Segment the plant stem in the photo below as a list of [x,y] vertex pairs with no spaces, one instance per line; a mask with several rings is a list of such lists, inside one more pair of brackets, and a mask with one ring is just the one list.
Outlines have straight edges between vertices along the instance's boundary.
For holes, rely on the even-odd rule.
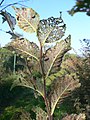
[[40,62],[42,73],[44,85],[43,88],[44,86],[44,96],[46,99],[46,83],[44,70],[44,66],[43,53],[42,46],[41,44],[40,55]]
[[41,49],[40,50],[40,62],[41,68],[43,79],[43,85],[44,95],[44,99],[47,111],[48,117],[49,120],[52,120],[50,116],[51,116],[50,112],[51,114],[50,109],[50,108],[49,104],[46,93],[46,82],[44,70],[44,65],[43,52],[42,45],[40,44]]
[[53,120],[53,115],[49,115],[48,118],[48,120]]
[[15,74],[15,70],[16,64],[16,54],[14,54],[14,60],[13,71],[14,75]]
[[0,2],[0,7],[4,1],[5,0],[3,0]]

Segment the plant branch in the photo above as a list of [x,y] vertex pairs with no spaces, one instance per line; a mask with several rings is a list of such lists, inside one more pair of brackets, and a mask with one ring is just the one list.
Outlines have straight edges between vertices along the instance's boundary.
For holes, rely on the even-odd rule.
[[13,71],[14,75],[15,74],[16,64],[16,57],[17,57],[15,53],[14,56],[14,60]]
[[[27,2],[22,0],[14,3],[11,3],[7,5],[3,8],[0,10],[1,11],[2,11],[8,7],[18,4],[23,6],[28,7],[26,6],[21,4],[21,2]],[[2,7],[4,6],[0,6],[1,7]],[[1,0],[3,1],[5,0]],[[26,0],[28,1],[30,0]],[[0,4],[1,5],[1,2]]]
[[0,7],[4,1],[5,0],[3,0],[0,2]]
[[43,79],[43,84],[44,96],[44,100],[45,102],[48,115],[48,117],[51,116],[50,111],[49,105],[46,93],[46,82],[44,70],[44,65],[43,54],[42,43],[40,43],[40,48],[41,46],[40,53],[40,62],[41,68]]
[[46,83],[44,70],[44,66],[43,55],[42,45],[39,46],[41,46],[40,53],[40,62],[42,74],[44,83],[44,96],[46,99]]

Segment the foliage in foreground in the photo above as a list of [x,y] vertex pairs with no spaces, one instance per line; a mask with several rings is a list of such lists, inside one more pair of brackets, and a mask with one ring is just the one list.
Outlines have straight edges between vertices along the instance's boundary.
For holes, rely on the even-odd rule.
[[[61,69],[62,60],[63,60],[65,53],[67,53],[71,48],[71,38],[70,34],[66,39],[60,41],[60,40],[64,35],[66,27],[63,20],[61,16],[58,18],[51,17],[47,19],[40,20],[38,13],[37,13],[31,8],[16,8],[14,7],[16,14],[18,26],[25,31],[31,33],[36,32],[40,45],[40,46],[37,45],[33,42],[31,42],[21,36],[18,35],[14,33],[15,19],[12,15],[7,12],[2,11],[1,14],[8,23],[11,29],[8,33],[12,35],[12,41],[5,47],[12,51],[16,51],[14,53],[14,73],[17,77],[13,84],[11,88],[12,89],[17,86],[21,86],[25,87],[30,88],[35,91],[34,93],[36,98],[42,96],[43,99],[46,106],[44,110],[40,107],[36,107],[32,109],[36,114],[36,119],[39,120],[47,120],[47,119],[51,120],[53,119],[53,115],[58,102],[62,102],[70,93],[72,91],[76,88],[80,86],[79,81],[75,73],[74,74],[66,72],[65,69]],[[17,55],[23,56],[25,60],[24,62],[20,61],[23,65],[25,69],[23,70],[17,70],[17,73],[16,70],[16,61]],[[47,43],[51,43],[56,42],[56,44],[52,47],[47,48],[46,45]]]

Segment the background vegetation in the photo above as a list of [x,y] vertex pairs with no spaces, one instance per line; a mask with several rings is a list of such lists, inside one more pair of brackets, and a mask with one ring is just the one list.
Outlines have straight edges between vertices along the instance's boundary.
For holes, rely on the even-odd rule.
[[[9,50],[5,47],[1,48],[0,49],[0,120],[25,120],[36,119],[37,113],[36,115],[36,111],[34,111],[34,107],[35,109],[36,107],[38,112],[40,110],[42,113],[42,110],[46,111],[45,104],[42,97],[37,95],[34,91],[28,88],[23,87],[16,87],[11,90],[10,90],[13,83],[18,77],[18,71],[21,72],[21,71],[25,72],[26,70],[27,61],[26,56],[24,57],[20,56],[22,55],[17,55],[16,60],[15,62],[15,54],[13,51]],[[90,40],[84,39],[82,40],[81,41],[82,46],[81,51],[81,55],[79,56],[76,54],[70,54],[68,53],[65,55],[61,65],[61,68],[67,72],[73,75],[75,72],[78,77],[80,81],[81,85],[78,89],[76,89],[71,93],[69,97],[65,98],[64,101],[63,101],[57,105],[54,113],[54,119],[56,120],[60,119],[64,120],[65,115],[67,117],[66,120],[69,120],[70,118],[69,114],[70,115],[74,115],[82,113],[85,113],[86,117],[86,120],[89,120],[90,118],[90,73]],[[84,3],[81,7],[80,0],[79,2],[78,0],[76,5],[69,13],[73,15],[74,13],[75,12],[81,11],[82,6],[84,6]],[[37,76],[41,77],[40,74],[37,74],[36,70],[33,74],[34,79]],[[72,12],[76,6],[80,7],[77,9],[78,11],[74,11],[72,14]],[[89,12],[87,12],[87,15],[89,15]],[[12,25],[11,27],[10,25],[11,29],[13,29]],[[86,9],[88,9],[88,8],[86,5]],[[83,1],[84,2],[86,3],[86,1]],[[88,2],[89,6],[89,1],[87,1]],[[13,63],[16,62],[16,64]],[[1,3],[2,4],[3,0]]]

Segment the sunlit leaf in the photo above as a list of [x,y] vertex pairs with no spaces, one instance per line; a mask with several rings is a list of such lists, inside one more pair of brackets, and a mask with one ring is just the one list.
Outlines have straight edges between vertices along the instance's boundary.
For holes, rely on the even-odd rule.
[[59,77],[64,76],[69,73],[66,72],[66,70],[62,69],[60,71],[50,75],[46,78],[46,85],[49,85],[50,87],[51,83],[55,80],[55,78]]
[[31,8],[15,8],[14,6],[14,9],[16,13],[17,18],[18,26],[25,31],[31,33],[36,32],[39,22],[39,18],[40,20],[38,13],[36,12]]
[[51,17],[50,18],[41,20],[40,21],[37,32],[37,35],[39,40],[42,44],[43,46],[45,42],[48,43],[49,43],[60,40],[64,35],[66,26],[63,21],[61,17],[57,18]]
[[11,14],[6,11],[0,11],[0,13],[3,17],[3,24],[6,20],[9,26],[12,31],[14,30],[16,24],[16,20]]
[[50,101],[51,103],[51,113],[52,115],[58,102],[62,101],[64,98],[68,96],[70,92],[74,90],[76,88],[80,86],[79,80],[74,76],[73,76],[66,74],[67,75],[63,75],[59,77],[55,78],[55,79],[52,84],[51,88],[51,92],[49,94],[49,100],[52,100]]
[[45,69],[46,77],[51,74],[56,72],[60,70],[60,66],[62,62],[63,56],[64,58],[65,53],[71,49],[70,44],[71,46],[71,36],[68,36],[66,39],[59,42],[53,47],[47,50],[44,56],[45,62],[44,60],[45,65]]
[[27,59],[31,59],[32,57],[32,61],[34,59],[38,61],[39,53],[39,49],[37,45],[35,43],[31,42],[24,38],[18,38],[18,37],[14,40],[13,40],[8,44],[5,46],[9,49],[15,51],[19,54],[23,56],[29,58]]

